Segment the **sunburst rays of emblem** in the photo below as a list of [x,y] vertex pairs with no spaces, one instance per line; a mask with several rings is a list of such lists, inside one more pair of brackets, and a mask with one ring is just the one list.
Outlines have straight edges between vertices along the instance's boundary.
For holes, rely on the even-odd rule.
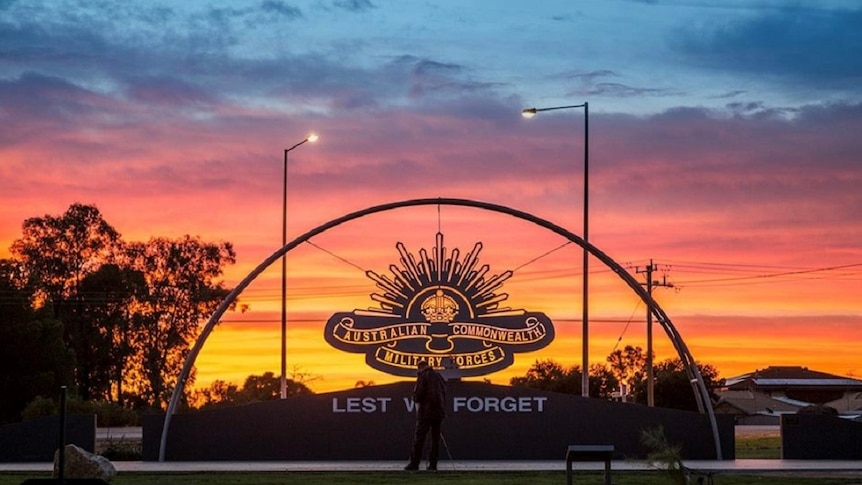
[[463,257],[458,247],[447,253],[442,233],[436,233],[436,245],[430,252],[423,247],[416,257],[400,241],[396,245],[399,255],[398,263],[389,265],[390,273],[383,275],[370,270],[365,273],[380,290],[369,295],[378,306],[352,312],[337,313],[328,320],[324,337],[332,346],[345,351],[366,353],[366,363],[373,368],[396,375],[413,376],[418,360],[426,360],[452,377],[484,375],[507,367],[513,363],[513,353],[531,351],[546,347],[554,338],[553,324],[546,315],[502,306],[509,294],[499,292],[505,281],[513,276],[511,269],[492,276],[489,265],[478,263],[483,244],[479,241]]
[[[436,245],[431,256],[425,248],[420,249],[418,259],[408,251],[402,242],[395,244],[400,256],[399,260],[400,266],[393,264],[389,267],[392,276],[382,275],[370,270],[366,273],[384,293],[373,293],[370,298],[379,303],[379,308],[368,308],[372,311],[408,316],[413,312],[417,303],[422,306],[427,298],[434,298],[438,291],[457,293],[457,299],[465,301],[470,317],[474,318],[484,315],[504,313],[512,309],[499,307],[500,303],[507,299],[509,295],[495,293],[513,273],[508,270],[499,275],[487,276],[491,268],[486,264],[479,266],[479,255],[483,247],[481,242],[477,242],[469,252],[461,260],[460,251],[457,247],[448,256],[444,243],[443,233],[436,233]],[[424,298],[430,292],[434,295]]]

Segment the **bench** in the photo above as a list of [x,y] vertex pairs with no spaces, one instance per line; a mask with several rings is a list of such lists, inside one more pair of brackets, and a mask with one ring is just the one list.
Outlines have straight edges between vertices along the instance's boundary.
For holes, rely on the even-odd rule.
[[611,461],[614,451],[614,445],[569,445],[566,454],[566,471],[567,485],[572,485],[572,463],[576,461],[580,462],[591,461],[604,461],[604,481],[605,485],[611,485],[610,477]]

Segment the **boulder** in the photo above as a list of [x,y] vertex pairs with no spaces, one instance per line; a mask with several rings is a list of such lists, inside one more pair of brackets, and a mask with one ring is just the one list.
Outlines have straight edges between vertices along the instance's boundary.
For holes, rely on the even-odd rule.
[[[102,456],[91,453],[73,444],[67,444],[65,447],[65,471],[64,478],[75,479],[100,479],[108,483],[117,473],[117,469],[109,460]],[[54,460],[54,468],[53,477],[59,478],[59,450],[55,453]]]

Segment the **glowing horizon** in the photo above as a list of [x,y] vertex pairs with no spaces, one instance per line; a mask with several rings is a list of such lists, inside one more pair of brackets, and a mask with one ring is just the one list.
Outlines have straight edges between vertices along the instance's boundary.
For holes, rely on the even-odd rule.
[[[493,9],[451,0],[423,4],[366,0],[240,3],[216,0],[34,4],[12,0],[0,3],[0,114],[6,122],[0,135],[0,258],[7,258],[26,218],[62,214],[72,203],[94,204],[128,243],[189,235],[234,244],[238,261],[224,272],[225,285],[233,286],[281,245],[283,151],[313,132],[321,139],[291,152],[287,170],[288,240],[347,213],[385,203],[420,198],[461,198],[502,205],[533,214],[579,234],[582,228],[584,112],[576,109],[546,112],[527,122],[523,108],[589,104],[590,242],[631,271],[654,261],[673,288],[657,287],[653,293],[699,361],[715,365],[723,378],[770,365],[800,365],[845,376],[862,372],[854,349],[862,338],[862,219],[862,169],[862,84],[860,7],[824,0],[800,10],[794,1],[702,3],[626,2],[623,17],[618,2],[524,4],[504,1]],[[369,306],[374,287],[363,271],[387,272],[397,240],[414,250],[432,247],[437,230],[462,251],[482,240],[484,258],[494,271],[515,270],[505,287],[511,306],[547,313],[560,327],[556,341],[543,352],[517,356],[514,366],[489,378],[503,383],[541,357],[580,366],[581,249],[532,224],[476,209],[424,207],[380,213],[329,230],[288,254],[289,364],[320,377],[311,387],[319,391],[390,378],[366,368],[361,356],[328,349],[320,332],[330,313]],[[223,379],[241,383],[245,376],[279,369],[279,337],[269,328],[280,302],[278,269],[264,272],[240,297],[251,311],[226,316],[197,361],[197,385]],[[601,363],[616,344],[644,346],[645,309],[613,273],[593,259],[590,270],[591,357]],[[658,359],[673,356],[656,332]]]

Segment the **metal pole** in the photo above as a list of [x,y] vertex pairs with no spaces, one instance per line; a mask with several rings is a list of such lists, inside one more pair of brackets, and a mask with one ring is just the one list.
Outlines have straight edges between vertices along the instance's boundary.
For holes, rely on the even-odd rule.
[[[647,354],[646,358],[647,374],[647,401],[648,407],[654,407],[654,380],[653,357],[653,341],[652,328],[653,320],[652,316],[653,310],[652,304],[647,304]],[[647,271],[647,292],[651,296],[653,287],[652,274],[655,267],[651,258],[649,264]]]
[[[589,116],[588,101],[581,104],[545,108],[529,108],[521,110],[522,116],[530,118],[541,112],[556,110],[578,108],[584,108],[584,169],[583,238],[584,242],[589,243]],[[589,308],[588,297],[589,251],[584,246],[582,267],[583,271],[583,278],[582,287],[583,291],[582,300],[582,382],[581,395],[589,398]]]
[[[582,326],[583,363],[582,374],[582,388],[581,395],[584,397],[589,397],[589,324],[588,296],[589,253],[585,246],[583,249],[583,265]],[[584,192],[583,215],[583,240],[589,243],[589,153],[588,102],[583,103],[584,113]]]
[[67,401],[67,386],[61,386],[60,407],[60,423],[59,438],[58,461],[58,475],[59,483],[65,483],[65,456],[66,434]]
[[[286,312],[286,253],[282,255],[281,278],[281,359],[280,398],[284,400],[287,396],[286,363],[286,355],[287,351],[286,342],[287,323]],[[318,135],[312,134],[290,148],[284,149],[283,181],[282,234],[282,248],[287,244],[287,231],[286,227],[287,219],[287,179],[288,157],[289,152],[307,142],[316,140]]]
[[[286,309],[286,254],[282,255],[281,274],[281,337],[280,398],[284,400],[287,396],[286,367],[286,332],[287,328]],[[282,247],[286,246],[287,237],[286,230],[287,208],[287,178],[288,156],[290,149],[284,149],[283,179],[283,200],[282,223]]]
[[[646,357],[647,379],[647,403],[649,407],[654,407],[655,401],[655,383],[654,368],[653,335],[652,330],[654,309],[652,297],[647,306],[647,314],[646,318],[647,326],[647,344]],[[661,282],[654,281],[651,274],[658,268],[650,258],[649,265],[643,270],[635,269],[636,273],[646,273],[646,281],[645,286],[647,290],[647,294],[651,297],[653,288],[660,286],[669,288],[675,285],[666,281],[666,277],[663,277]]]

